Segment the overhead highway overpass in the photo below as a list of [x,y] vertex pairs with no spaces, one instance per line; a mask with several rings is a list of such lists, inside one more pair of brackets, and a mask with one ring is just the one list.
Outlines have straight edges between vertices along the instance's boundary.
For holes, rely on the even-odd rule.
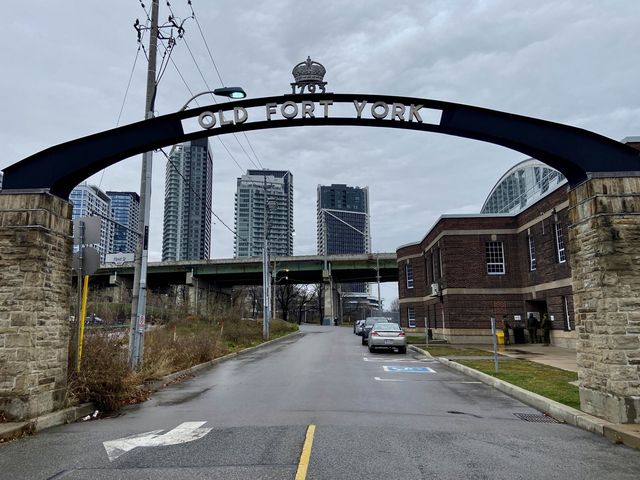
[[[152,262],[148,263],[147,283],[149,288],[153,288],[174,285],[189,284],[196,278],[219,288],[227,288],[239,285],[262,285],[262,257],[243,257],[242,258],[197,260],[164,262]],[[326,259],[328,270],[334,283],[369,282],[377,282],[378,271],[381,282],[398,282],[398,268],[395,252],[353,255],[329,255]],[[270,272],[275,270],[279,284],[308,284],[321,283],[325,280],[323,276],[325,256],[301,256],[272,257],[270,263]],[[133,262],[120,265],[103,265],[92,277],[92,284],[109,284],[114,275],[121,279],[133,279],[134,269]]]

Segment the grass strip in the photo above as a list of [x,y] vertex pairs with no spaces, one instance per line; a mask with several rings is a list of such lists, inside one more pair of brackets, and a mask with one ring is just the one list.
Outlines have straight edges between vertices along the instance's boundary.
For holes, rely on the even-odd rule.
[[422,349],[428,351],[433,356],[441,357],[454,356],[458,357],[463,356],[491,356],[494,354],[488,351],[472,348],[454,347],[447,345],[432,345],[426,346],[423,344],[418,346]]
[[522,388],[576,409],[580,409],[579,388],[569,383],[577,380],[577,373],[521,359],[499,363],[499,373],[495,374],[493,360],[456,360],[461,364],[497,378]]

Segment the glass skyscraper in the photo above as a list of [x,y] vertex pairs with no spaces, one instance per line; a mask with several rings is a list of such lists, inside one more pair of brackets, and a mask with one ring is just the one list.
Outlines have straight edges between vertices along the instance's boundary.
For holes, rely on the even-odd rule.
[[125,192],[107,191],[106,194],[111,198],[111,211],[115,221],[113,241],[110,253],[135,253],[138,242],[138,236],[136,233],[139,229],[140,207],[140,198],[138,194],[134,192]]
[[269,255],[288,256],[293,255],[293,178],[291,172],[279,170],[249,170],[246,174],[237,179],[237,191],[235,195],[235,224],[236,236],[234,250],[234,257],[261,256],[263,251],[265,218],[268,218],[268,233]]
[[168,261],[206,259],[210,258],[213,162],[208,140],[204,138],[185,143],[176,147],[166,164],[162,261]]
[[[371,252],[370,222],[369,215],[369,196],[368,187],[361,188],[348,186],[344,184],[333,184],[329,186],[317,186],[317,250],[319,255],[360,254]],[[343,285],[343,291],[367,293],[368,289],[365,283]]]
[[114,234],[114,225],[111,208],[111,198],[96,186],[83,183],[74,188],[69,195],[69,199],[73,206],[72,219],[88,216],[97,216],[101,219],[100,243],[95,246],[99,253],[101,263],[104,263],[106,254],[112,252],[112,245]]

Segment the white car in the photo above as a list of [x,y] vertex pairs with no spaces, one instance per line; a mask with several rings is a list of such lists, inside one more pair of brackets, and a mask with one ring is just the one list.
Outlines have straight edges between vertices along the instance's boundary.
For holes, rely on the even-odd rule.
[[367,340],[369,351],[372,352],[379,348],[392,349],[398,349],[398,352],[405,355],[407,351],[407,342],[405,332],[395,323],[376,323],[371,330]]
[[354,323],[354,333],[357,335],[362,335],[363,326],[365,321],[366,320],[362,319],[355,322]]

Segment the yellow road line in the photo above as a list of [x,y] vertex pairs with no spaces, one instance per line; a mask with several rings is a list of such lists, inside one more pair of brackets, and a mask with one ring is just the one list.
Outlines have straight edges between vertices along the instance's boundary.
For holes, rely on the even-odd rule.
[[315,425],[311,424],[308,427],[305,440],[301,454],[295,478],[295,480],[305,480],[307,472],[315,430]]

